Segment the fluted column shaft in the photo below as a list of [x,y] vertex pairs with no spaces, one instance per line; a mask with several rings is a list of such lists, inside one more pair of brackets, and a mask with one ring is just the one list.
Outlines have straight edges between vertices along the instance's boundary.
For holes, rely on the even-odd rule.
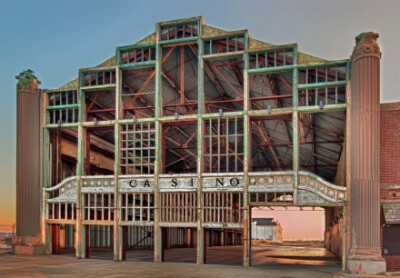
[[18,237],[32,236],[36,236],[40,235],[40,217],[41,197],[40,172],[40,94],[38,84],[41,84],[29,70],[23,72],[15,78],[19,80],[17,84],[17,166],[16,164],[17,180],[16,184],[17,198],[16,203],[17,207],[16,232]]
[[352,241],[351,256],[376,257],[381,257],[380,246],[380,141],[380,57],[381,55],[379,47],[376,41],[378,35],[374,33],[364,33],[356,37],[356,45],[354,49],[352,57],[350,114],[351,116],[351,190],[351,209]]

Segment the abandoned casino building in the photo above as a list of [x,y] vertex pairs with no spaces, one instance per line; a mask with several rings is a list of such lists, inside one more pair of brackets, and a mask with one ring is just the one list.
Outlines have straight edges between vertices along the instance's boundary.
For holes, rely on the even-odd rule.
[[325,210],[325,246],[342,259],[342,268],[350,273],[379,273],[400,268],[400,126],[400,102],[380,104],[380,50],[375,33],[370,32],[357,35],[352,55],[347,59],[331,61],[301,53],[297,44],[275,45],[251,38],[248,30],[226,31],[205,24],[202,16],[157,23],[154,33],[136,43],[116,48],[116,55],[95,67],[79,69],[79,77],[57,89],[40,89],[40,82],[31,70],[22,71],[17,78],[17,235],[12,245],[15,254],[56,254],[68,249],[79,258],[87,258],[99,247],[106,247],[115,261],[125,260],[128,253],[140,248],[148,250],[155,262],[167,261],[169,248],[189,248],[193,253],[194,263],[201,264],[209,262],[210,246],[242,245],[242,266],[251,266],[252,207],[319,207]]

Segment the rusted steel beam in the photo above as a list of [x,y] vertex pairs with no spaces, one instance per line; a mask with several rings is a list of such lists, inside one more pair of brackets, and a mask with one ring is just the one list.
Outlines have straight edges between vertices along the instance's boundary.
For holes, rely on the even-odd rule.
[[[203,69],[204,71],[209,77],[216,88],[220,96],[223,97],[225,93],[222,87],[219,82],[216,78],[214,74],[208,65],[206,61],[203,61]],[[198,57],[199,55],[197,50],[195,47],[190,45],[189,47],[192,51],[195,56]]]
[[313,130],[320,132],[329,136],[337,138],[344,139],[344,137],[342,135],[334,133],[335,132],[330,132],[330,131],[315,127],[316,126],[313,126],[309,127]]
[[[275,96],[279,95],[278,91],[277,93],[277,88],[274,80],[272,76],[268,75],[268,81],[270,85],[271,91]],[[284,121],[282,122],[286,136],[290,142],[291,138],[289,132],[288,125],[287,127],[286,121]],[[279,99],[275,99],[276,106],[279,108],[282,108],[282,105]]]
[[243,99],[243,94],[240,93],[227,79],[219,70],[216,66],[215,68],[215,63],[211,62],[211,67],[217,74],[228,86],[236,95],[236,99]]
[[[92,102],[91,103],[89,106],[92,108],[93,105],[95,105],[99,107],[101,109],[97,109],[101,111],[98,112],[107,112],[111,114],[113,119],[115,118],[115,108],[107,108],[102,105],[95,100],[96,97],[92,99],[91,99],[86,95],[85,94],[85,98]],[[93,113],[97,110],[90,110],[87,106],[86,111],[86,113],[90,113],[89,112]],[[100,115],[99,117],[101,117]]]
[[338,164],[338,161],[336,161],[326,157],[319,154],[317,154],[311,151],[309,151],[305,149],[300,148],[299,151],[304,153],[309,154],[325,162],[329,163],[333,165]]
[[148,77],[135,94],[135,95],[129,102],[126,106],[130,106],[133,107],[133,105],[138,98],[139,98],[141,94],[144,90],[149,84],[155,75],[155,70],[151,72]]
[[229,65],[235,76],[237,80],[241,87],[242,86],[243,88],[243,78],[242,73],[236,65],[232,59],[228,59],[228,60],[231,64]]
[[285,95],[278,95],[266,96],[254,97],[250,99],[251,102],[255,101],[266,100],[273,100],[282,99],[291,98],[294,96],[291,94],[287,94]]
[[281,162],[276,153],[274,148],[273,147],[270,142],[272,138],[271,137],[266,129],[262,130],[258,121],[258,125],[256,121],[252,121],[252,123],[256,128],[261,137],[267,145],[270,150],[277,167],[280,170],[282,170],[282,166]]
[[[156,70],[154,70],[149,73],[149,76],[135,94],[134,98],[132,98],[126,106],[131,106],[132,108],[134,103],[144,90],[148,85],[152,79],[155,75],[156,74]],[[172,53],[174,51],[175,47],[172,47],[166,54],[163,58],[161,63],[161,67],[162,65],[168,58]],[[127,86],[126,83],[125,86]],[[135,91],[133,90],[132,90],[133,92]]]
[[87,110],[89,111],[91,110],[93,106],[96,102],[100,94],[100,92],[97,92],[94,97],[94,98],[89,101],[91,101],[89,105],[87,106]]

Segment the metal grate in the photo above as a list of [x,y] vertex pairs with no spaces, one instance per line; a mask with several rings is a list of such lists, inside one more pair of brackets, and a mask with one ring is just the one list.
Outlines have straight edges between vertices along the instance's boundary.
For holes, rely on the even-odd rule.
[[48,216],[47,220],[75,220],[76,214],[76,207],[75,203],[47,203]]
[[89,87],[90,86],[95,86],[110,85],[115,84],[116,80],[116,74],[115,69],[108,69],[110,70],[91,71],[83,72],[82,75],[82,81],[81,86]]
[[234,118],[225,118],[209,119],[206,123],[204,142],[205,147],[204,152],[204,171],[212,173],[227,172],[243,172],[243,120],[236,117]]
[[194,22],[188,23],[174,25],[166,26],[161,28],[161,41],[164,41],[180,39],[196,37],[199,35],[199,25],[198,21]]
[[243,205],[243,198],[242,193],[223,192],[204,193],[204,223],[241,223],[242,219],[242,214],[241,210]]
[[207,55],[223,53],[230,53],[239,51],[243,51],[245,49],[245,45],[244,43],[245,39],[245,35],[244,33],[242,34],[233,36],[229,36],[212,39],[205,39],[204,42],[204,54]]
[[155,46],[146,46],[142,47],[138,46],[132,46],[131,48],[127,47],[120,49],[118,54],[119,56],[119,64],[124,65],[134,64],[148,62],[155,61]]
[[289,66],[294,64],[293,57],[293,47],[288,49],[284,49],[274,50],[262,52],[253,53],[249,54],[249,69],[253,69],[266,68],[276,67]]
[[84,200],[84,207],[83,220],[102,221],[109,221],[114,219],[113,209],[114,209],[114,193],[89,193],[83,194]]
[[197,192],[191,192],[189,193],[161,193],[161,222],[197,222]]
[[250,203],[253,204],[265,204],[284,203],[293,203],[293,193],[291,192],[256,192],[250,194]]
[[70,123],[75,123],[79,121],[78,115],[78,111],[79,107],[78,103],[77,90],[72,91],[48,92],[48,105],[46,108],[48,116],[46,121],[51,124]]
[[346,103],[346,83],[348,79],[348,67],[346,62],[338,64],[319,66],[299,69],[298,81],[299,95],[299,106],[307,106],[337,104]]
[[154,174],[155,150],[155,123],[134,123],[132,124],[125,124],[121,126],[121,155],[120,162],[122,174]]
[[121,195],[121,221],[137,221],[141,222],[146,221],[154,221],[154,194],[148,193],[125,193]]

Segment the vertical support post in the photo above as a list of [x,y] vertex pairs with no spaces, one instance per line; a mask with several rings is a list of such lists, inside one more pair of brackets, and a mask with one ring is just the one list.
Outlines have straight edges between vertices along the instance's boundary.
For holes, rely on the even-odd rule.
[[161,33],[161,28],[158,23],[156,26],[156,47],[155,76],[155,134],[156,138],[155,147],[156,147],[155,154],[155,166],[154,170],[155,174],[155,186],[154,190],[155,202],[154,214],[155,212],[154,223],[154,262],[162,262],[162,232],[159,224],[161,216],[161,200],[159,190],[159,174],[161,173],[162,161],[162,144],[161,137],[162,139],[160,116],[161,118],[162,102],[161,94],[162,90],[162,49],[160,45]]
[[90,175],[90,133],[88,132],[86,132],[84,140],[86,140],[85,145],[86,143],[85,152],[85,158],[86,158],[84,162],[84,169],[83,174],[86,175]]
[[347,231],[347,201],[346,203],[343,207],[342,222],[342,252],[341,250],[342,256],[342,271],[345,271],[346,269],[347,251],[346,245]]
[[294,183],[294,187],[295,189],[293,195],[294,204],[298,203],[297,196],[298,179],[299,163],[299,140],[298,117],[298,72],[298,61],[297,44],[293,49],[293,63],[294,67],[293,72],[293,89],[292,93],[293,97],[293,103],[292,126],[292,131],[293,161]]
[[83,128],[82,123],[79,123],[78,128],[78,143],[77,166],[77,198],[76,203],[77,201],[76,226],[76,258],[86,258],[87,251],[86,248],[86,240],[87,235],[86,231],[86,227],[82,225],[82,221],[84,217],[84,200],[82,197],[82,184],[83,184],[81,176],[82,176],[84,169],[84,164],[85,144],[86,132],[87,132],[85,128]]
[[[295,173],[295,180],[297,177],[297,173],[299,169],[299,139],[298,120],[298,111],[296,110],[294,110],[292,116],[292,125],[293,133],[292,131],[293,157],[293,170]],[[297,179],[296,182],[295,184],[297,189]]]
[[350,274],[383,274],[386,270],[386,263],[381,254],[380,241],[380,64],[381,52],[377,42],[378,34],[370,32],[363,33],[356,37],[356,44],[352,53],[350,118],[351,124],[351,146],[350,150],[351,158],[350,164],[351,176],[351,219],[352,243],[348,265]]
[[[347,104],[346,119],[346,131],[345,135],[346,141],[345,140],[346,145],[345,146],[346,158],[345,163],[346,167],[345,172],[345,179],[347,190],[347,200],[345,204],[345,213],[343,216],[345,226],[343,228],[344,233],[345,249],[345,262],[344,267],[347,271],[348,264],[348,260],[351,243],[351,225],[352,227],[351,220],[351,186],[351,156],[350,152],[351,146],[351,118],[350,114],[351,108],[351,82],[347,80],[346,91],[346,100]],[[347,75],[349,75],[348,71],[349,71],[350,67],[348,64],[346,68]],[[346,79],[349,80],[349,76],[346,76]]]
[[115,109],[116,113],[115,114],[114,135],[115,140],[114,153],[114,212],[113,235],[113,253],[114,261],[122,261],[124,256],[122,247],[123,243],[123,227],[119,225],[120,219],[121,197],[119,193],[119,177],[121,168],[120,165],[120,148],[121,150],[120,125],[119,120],[123,119],[122,118],[122,95],[121,97],[122,89],[122,72],[117,66],[116,71],[115,105],[116,105]]
[[[78,105],[79,103],[78,114],[78,138],[77,142],[78,146],[76,175],[77,179],[77,196],[76,205],[76,239],[75,243],[76,255],[77,258],[86,258],[87,252],[86,248],[87,232],[87,227],[82,225],[82,221],[84,214],[84,200],[81,193],[82,187],[82,181],[81,177],[84,172],[84,168],[86,148],[86,130],[82,124],[86,119],[85,114],[86,116],[85,97],[84,92],[79,88],[78,92],[79,94]],[[79,78],[80,86],[84,85],[83,84],[83,75],[80,71]]]
[[198,134],[197,141],[197,176],[198,181],[197,198],[197,260],[197,264],[204,264],[204,255],[205,250],[204,243],[204,230],[202,226],[204,217],[204,209],[203,211],[204,203],[202,189],[202,184],[203,162],[203,154],[204,152],[203,147],[204,126],[202,116],[204,108],[204,61],[203,57],[204,51],[204,42],[200,37],[198,40],[198,111],[197,130]]
[[[49,172],[50,164],[50,130],[47,128],[43,128],[42,155],[42,188],[46,188],[50,187],[50,182],[49,180],[50,176]],[[45,254],[51,254],[51,240],[50,225],[46,224],[45,220],[49,218],[49,210],[47,209],[47,205],[46,201],[49,194],[43,190],[42,199],[43,197],[42,204],[42,233],[43,237],[44,247]],[[45,108],[47,105],[46,100],[43,107]],[[47,100],[47,95],[46,98]]]
[[293,49],[293,67],[294,65],[293,72],[293,86],[292,90],[293,98],[293,107],[296,108],[298,107],[298,59],[297,44]]
[[[243,266],[247,267],[250,266],[251,248],[251,235],[249,232],[250,227],[249,223],[251,222],[250,216],[250,212],[251,208],[249,205],[248,186],[249,184],[248,179],[250,152],[249,153],[250,146],[249,141],[251,130],[248,113],[249,107],[249,83],[248,81],[249,57],[248,53],[244,53],[243,56],[244,61],[243,80],[243,102],[244,100],[243,108],[244,112],[243,121],[243,128],[244,132],[243,137],[244,137],[243,150],[244,157],[243,162],[244,181],[243,202]],[[247,31],[244,38],[245,49],[249,49],[248,48],[249,37]]]
[[185,99],[184,90],[185,92],[185,46],[181,46],[180,51],[180,64],[181,62],[180,69],[180,94],[181,92],[180,100],[180,104],[183,105],[184,105]]

